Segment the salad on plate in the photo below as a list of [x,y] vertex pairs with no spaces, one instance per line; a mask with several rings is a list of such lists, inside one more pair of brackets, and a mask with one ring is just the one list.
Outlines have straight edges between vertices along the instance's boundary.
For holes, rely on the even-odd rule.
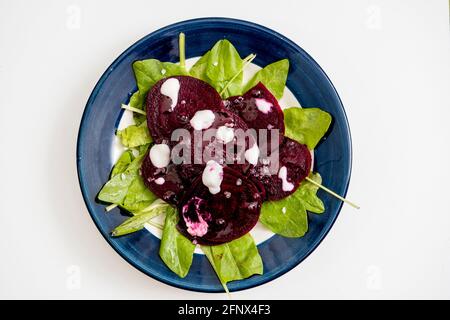
[[185,56],[185,36],[181,33],[179,39],[180,62],[174,63],[151,59],[136,61],[132,65],[138,89],[122,107],[129,116],[128,124],[122,121],[116,133],[121,150],[112,169],[110,177],[98,194],[98,200],[108,204],[106,211],[119,207],[131,216],[110,232],[112,236],[117,238],[146,228],[161,238],[159,254],[166,266],[180,277],[187,276],[196,250],[205,254],[226,292],[228,282],[264,273],[263,263],[252,233],[256,225],[261,226],[270,234],[277,234],[284,237],[302,237],[308,230],[308,212],[319,215],[325,212],[324,204],[317,195],[319,187],[341,199],[347,201],[323,186],[320,174],[313,171],[314,149],[325,138],[332,122],[332,116],[319,108],[286,107],[285,96],[292,93],[285,87],[290,65],[287,59],[277,61],[257,70],[248,80],[244,75],[247,68],[254,67],[255,53],[242,58],[234,46],[226,39],[220,40],[207,52],[188,66]]

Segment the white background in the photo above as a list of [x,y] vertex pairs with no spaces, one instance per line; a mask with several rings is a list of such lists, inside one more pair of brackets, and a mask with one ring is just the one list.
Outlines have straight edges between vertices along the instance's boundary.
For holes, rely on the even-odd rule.
[[82,199],[76,175],[75,146],[79,123],[87,98],[102,73],[117,56],[134,42],[152,31],[171,23],[190,18],[210,16],[226,16],[250,20],[277,30],[296,42],[314,57],[333,81],[344,103],[352,131],[354,152],[353,173],[348,196],[363,207],[359,212],[345,205],[336,224],[320,246],[306,261],[284,276],[260,287],[233,294],[233,299],[297,298],[450,298],[450,143],[450,57],[448,0],[400,1],[306,1],[302,0],[150,1],[0,1],[0,145],[1,149],[0,254],[0,298],[119,298],[160,299],[164,298],[221,299],[226,295],[193,293],[170,287],[149,278],[126,263],[102,238],[89,216]]

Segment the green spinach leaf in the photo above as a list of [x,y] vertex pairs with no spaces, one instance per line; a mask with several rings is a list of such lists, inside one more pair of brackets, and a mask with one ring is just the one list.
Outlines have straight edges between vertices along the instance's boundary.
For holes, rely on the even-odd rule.
[[120,139],[122,143],[125,147],[132,148],[151,143],[152,141],[146,122],[143,122],[139,125],[131,125],[126,128],[122,130],[118,130],[116,134]]
[[[129,106],[140,109],[144,109],[144,103],[145,95],[141,95],[139,91],[139,90],[135,92],[134,92],[129,101]],[[136,125],[139,125],[146,121],[146,116],[143,115],[135,112],[133,112],[133,118],[135,122]]]
[[149,190],[145,185],[141,176],[138,175],[132,182],[129,187],[126,195],[123,200],[122,207],[132,213],[135,213],[147,207],[157,199],[158,197]]
[[139,93],[133,95],[130,99],[130,105],[136,108],[143,109],[143,104],[148,91],[152,88],[155,83],[164,78],[179,75],[188,75],[187,70],[178,64],[167,62],[161,62],[155,59],[149,59],[145,60],[135,61],[133,64],[133,68]]
[[190,240],[185,237],[176,229],[176,225],[178,222],[178,214],[176,208],[171,208],[167,210],[159,254],[161,258],[170,270],[171,270],[179,276],[183,278],[186,276],[192,263],[195,246]]
[[302,237],[308,231],[308,222],[307,213],[301,200],[296,197],[294,193],[286,198],[276,201],[270,201],[264,202],[261,209],[260,222],[275,233],[289,238]]
[[[302,203],[307,211],[319,214],[324,212],[325,209],[324,204],[321,199],[317,196],[317,192],[319,188],[307,180],[303,180],[298,189],[294,194]],[[322,183],[322,179],[319,173],[310,173],[309,178],[316,182],[320,184]]]
[[121,173],[125,172],[129,165],[133,160],[134,158],[133,154],[131,150],[127,150],[122,153],[122,154],[114,166],[111,173],[111,178]]
[[134,172],[126,171],[116,175],[107,182],[100,191],[98,195],[98,199],[105,202],[118,204],[121,205],[126,195],[127,195],[128,189],[131,184],[136,177],[137,174]]
[[307,145],[310,150],[314,149],[319,142],[328,130],[332,119],[330,114],[318,108],[304,108],[292,107],[284,110],[285,126],[285,135],[303,144]]
[[190,75],[194,77],[209,83],[210,81],[208,77],[207,76],[206,69],[207,71],[208,66],[210,51],[208,51],[193,65],[189,71]]
[[[287,237],[301,237],[308,231],[308,222],[307,211],[320,214],[324,212],[324,205],[322,201],[317,195],[318,187],[308,181],[304,180],[300,185],[296,192],[285,198],[277,201],[268,201],[263,203],[261,211],[260,220],[265,226],[275,233]],[[311,173],[309,178],[321,184],[321,176],[317,173]]]
[[257,72],[253,77],[244,87],[243,92],[246,92],[260,82],[262,82],[277,99],[281,99],[283,95],[286,82],[289,70],[289,59],[284,59],[268,65],[262,69]]
[[243,72],[242,74],[243,61],[235,48],[228,40],[224,39],[217,42],[212,49],[199,59],[195,65],[191,68],[190,73],[193,76],[209,83],[220,93],[226,86],[226,89],[223,94],[223,99],[232,96],[242,94],[242,88]]
[[147,189],[143,183],[142,178],[139,174],[139,170],[141,166],[144,157],[148,148],[148,145],[139,146],[141,153],[131,161],[125,171],[115,175],[104,185],[98,195],[98,199],[105,202],[116,204],[133,213],[134,214],[151,203],[157,197]]
[[240,238],[227,243],[215,246],[201,246],[201,247],[214,269],[221,283],[224,285],[228,282],[247,278],[255,274],[263,274],[263,264],[257,248],[251,235],[247,234]]
[[131,217],[126,220],[112,231],[112,236],[120,236],[132,233],[140,230],[144,228],[145,224],[155,217],[171,209],[171,207],[166,203],[158,203],[148,210],[142,212],[135,215]]

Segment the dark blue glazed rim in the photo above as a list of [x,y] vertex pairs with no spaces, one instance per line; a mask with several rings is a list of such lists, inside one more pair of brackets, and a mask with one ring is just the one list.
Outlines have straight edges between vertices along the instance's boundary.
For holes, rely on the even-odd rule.
[[[166,267],[159,257],[159,239],[144,230],[121,238],[111,238],[108,233],[126,218],[117,208],[105,215],[104,206],[96,201],[97,193],[107,180],[112,166],[110,154],[116,124],[121,115],[120,103],[126,103],[130,95],[136,88],[131,65],[133,61],[150,58],[174,62],[178,61],[178,33],[185,32],[187,42],[186,53],[188,58],[201,55],[213,46],[218,39],[227,38],[234,44],[243,57],[256,52],[255,63],[262,66],[287,57],[291,65],[287,84],[303,107],[319,107],[333,115],[333,123],[327,138],[315,150],[315,170],[321,173],[324,184],[342,195],[346,194],[350,178],[352,156],[350,130],[343,105],[332,83],[320,66],[300,47],[282,35],[265,27],[247,21],[225,18],[202,18],[176,23],[153,32],[134,44],[118,57],[104,73],[96,85],[87,102],[80,125],[77,144],[77,167],[81,191],[89,212],[97,227],[109,244],[127,261],[139,270],[152,277],[167,284],[181,288],[204,292],[222,292],[223,289],[207,259],[202,255],[195,254],[189,274],[184,278],[180,278]],[[258,246],[264,265],[264,274],[228,283],[230,291],[242,290],[260,285],[275,279],[295,267],[315,249],[329,232],[339,213],[342,203],[320,190],[319,195],[325,204],[326,210],[322,215],[309,214],[309,231],[303,238],[291,239],[276,235]]]

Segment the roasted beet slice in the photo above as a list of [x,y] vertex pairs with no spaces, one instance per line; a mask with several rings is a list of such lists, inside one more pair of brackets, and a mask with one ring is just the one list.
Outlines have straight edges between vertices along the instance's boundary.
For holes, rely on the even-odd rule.
[[261,82],[249,90],[242,96],[237,96],[228,98],[225,104],[226,108],[239,115],[247,124],[249,128],[257,129],[268,129],[268,136],[266,141],[258,141],[260,148],[263,149],[271,142],[271,130],[279,130],[279,142],[281,143],[283,139],[285,129],[284,122],[284,115],[280,106],[277,100],[267,88],[261,83]]
[[[176,76],[163,79],[156,83],[149,92],[145,102],[147,117],[147,122],[151,135],[156,142],[160,143],[164,140],[169,141],[173,130],[180,128],[185,128],[196,111],[208,109],[213,111],[223,109],[223,103],[220,96],[216,90],[204,81],[188,76]],[[166,85],[162,91],[162,87],[168,80],[171,85]],[[176,99],[175,103],[170,96]]]
[[180,218],[177,227],[180,232],[194,242],[205,245],[216,245],[228,242],[238,238],[249,232],[255,225],[259,218],[262,200],[259,190],[252,181],[243,175],[236,171],[227,167],[223,167],[223,179],[220,188],[220,192],[215,194],[211,194],[208,188],[203,185],[201,176],[197,178],[190,189],[185,195],[181,201],[179,207],[179,212]]
[[158,168],[153,165],[148,154],[144,158],[141,168],[141,174],[145,185],[156,195],[160,198],[169,203],[177,205],[185,189],[185,187],[177,170],[177,166],[171,162],[167,167],[162,168]]
[[[214,111],[214,120],[209,128],[201,130],[204,139],[195,139],[194,135],[200,133],[200,130],[195,130],[189,124],[188,128],[191,133],[189,146],[191,146],[191,161],[187,164],[180,164],[178,169],[182,178],[190,185],[195,177],[201,174],[208,160],[212,159],[219,163],[224,164],[244,174],[253,165],[246,160],[245,155],[245,151],[253,147],[256,142],[254,135],[247,131],[247,124],[236,114],[224,109],[219,111]],[[232,137],[227,136],[227,132],[232,134]],[[206,136],[207,131],[211,137]],[[226,138],[230,139],[229,141],[225,140]]]
[[[311,169],[311,156],[310,152],[306,146],[295,141],[289,138],[285,137],[283,142],[278,151],[274,151],[268,158],[262,160],[256,167],[250,169],[248,173],[249,177],[253,180],[260,181],[263,185],[266,192],[266,196],[268,200],[279,200],[295,192],[301,182],[309,173]],[[274,163],[278,160],[278,166]]]

